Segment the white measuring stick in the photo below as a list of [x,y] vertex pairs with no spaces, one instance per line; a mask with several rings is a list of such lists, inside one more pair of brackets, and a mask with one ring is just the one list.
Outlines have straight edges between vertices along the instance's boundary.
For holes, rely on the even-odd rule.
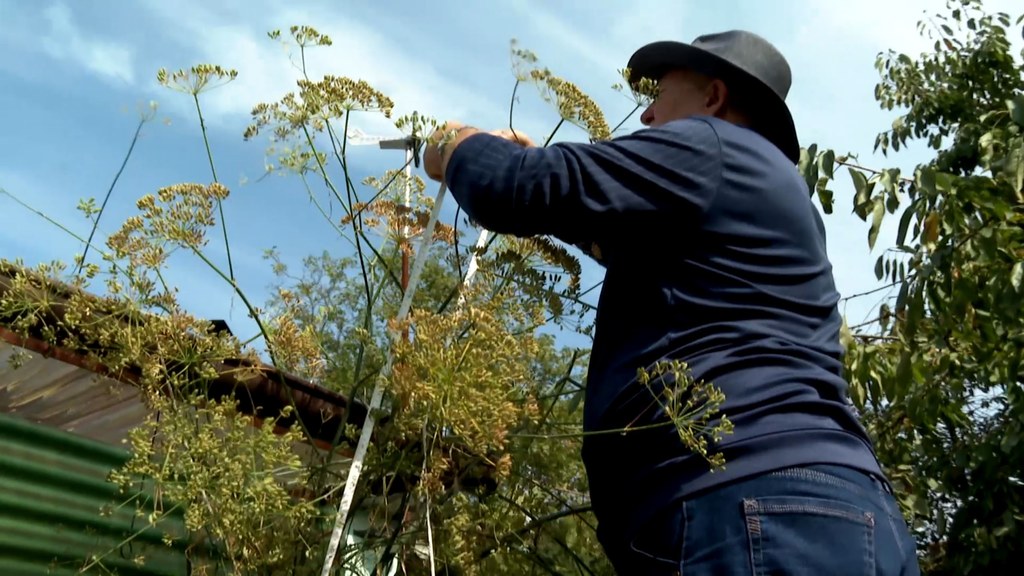
[[462,286],[462,289],[456,306],[461,307],[465,301],[465,291],[469,286],[479,266],[478,260],[480,252],[486,244],[490,233],[485,229],[482,228],[475,246],[476,249],[471,257]]
[[[398,339],[398,334],[391,330],[392,343],[388,353],[385,364],[372,392],[370,402],[350,467],[320,576],[328,576],[331,571],[353,500],[375,423],[375,413],[383,403],[384,384],[392,369],[394,358],[394,341]],[[407,287],[395,318],[398,324],[405,320],[411,308],[413,298],[429,254],[429,248],[447,187],[442,182],[413,262]]]

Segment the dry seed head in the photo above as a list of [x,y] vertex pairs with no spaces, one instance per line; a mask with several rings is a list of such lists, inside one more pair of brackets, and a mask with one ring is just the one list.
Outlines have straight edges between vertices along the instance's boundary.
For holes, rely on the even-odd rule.
[[181,69],[170,74],[165,68],[158,69],[157,80],[162,85],[176,91],[195,96],[204,91],[213,89],[233,81],[238,75],[237,70],[224,68],[219,65],[207,64],[199,64],[187,69]]
[[[253,426],[250,418],[238,412],[234,404],[209,401],[199,396],[190,396],[182,401],[154,398],[155,415],[129,434],[133,457],[126,465],[112,472],[109,478],[127,493],[134,493],[136,480],[141,477],[153,483],[160,498],[137,504],[139,516],[159,528],[174,523],[171,505],[185,505],[185,528],[204,531],[219,542],[223,553],[217,562],[227,561],[237,573],[277,573],[289,567],[295,555],[301,554],[289,539],[280,539],[278,534],[301,532],[315,513],[311,500],[290,498],[291,491],[305,482],[306,474],[291,445],[303,439],[293,428],[278,436],[269,420],[261,426]],[[196,567],[201,571],[212,568],[196,557]]]
[[719,470],[725,466],[724,456],[718,452],[713,452],[709,445],[720,441],[724,435],[732,434],[734,429],[732,422],[724,415],[714,420],[725,400],[724,393],[714,385],[694,379],[686,363],[678,360],[656,362],[650,369],[640,368],[637,373],[637,382],[647,388],[677,431],[679,437],[687,449],[700,455],[710,464],[712,471]]
[[531,333],[515,334],[508,329],[508,321],[516,319],[518,303],[511,297],[499,295],[492,298],[472,297],[472,304],[449,314],[437,314],[427,310],[419,310],[411,321],[417,334],[413,341],[399,343],[396,350],[396,369],[391,378],[391,391],[408,399],[407,411],[401,425],[407,434],[417,434],[425,421],[441,422],[463,441],[470,452],[488,453],[504,451],[507,436],[513,427],[523,423],[535,412],[527,409],[533,402],[521,383],[532,381],[531,362],[539,346]]
[[592,141],[608,140],[611,136],[610,129],[599,106],[575,84],[552,74],[548,69],[533,69],[530,74],[531,79],[541,91],[542,97],[548,102],[554,105],[562,119],[587,131]]
[[640,107],[646,107],[657,98],[659,90],[657,81],[647,78],[643,78],[638,82],[630,84],[630,68],[625,68],[618,71],[624,82],[613,84],[612,89],[622,93],[626,93],[628,85],[629,96],[630,100]]
[[611,136],[610,129],[601,110],[593,100],[574,84],[553,74],[549,69],[538,67],[539,58],[533,52],[518,47],[518,43],[514,38],[511,42],[511,52],[513,72],[518,82],[531,82],[537,85],[544,100],[554,105],[562,119],[587,131],[592,141],[608,140]]
[[517,39],[510,40],[510,49],[513,73],[516,79],[521,82],[526,82],[530,80],[531,72],[539,60],[535,53],[526,49],[519,48]]
[[290,32],[293,38],[298,45],[303,47],[310,46],[331,46],[333,42],[328,35],[321,33],[312,27],[304,25],[294,25],[290,27]]
[[418,138],[424,139],[428,137],[444,125],[435,118],[422,115],[415,111],[410,114],[403,115],[395,120],[395,127],[407,136],[414,136]]
[[146,195],[136,202],[141,214],[127,218],[120,229],[108,238],[107,244],[119,258],[129,257],[138,264],[163,262],[165,256],[162,248],[165,241],[197,249],[205,244],[205,230],[215,224],[214,211],[217,201],[227,198],[229,191],[224,185],[217,183],[206,185],[194,183],[182,183],[159,189],[156,195]]
[[328,75],[318,82],[312,82],[304,79],[298,81],[301,96],[309,108],[320,112],[315,116],[323,119],[340,118],[346,111],[380,111],[389,119],[394,106],[392,100],[363,80],[355,80],[345,77]]
[[316,132],[324,131],[328,122],[342,118],[344,114],[353,111],[378,111],[390,118],[394,105],[391,99],[364,81],[329,75],[318,81],[302,79],[296,81],[300,91],[288,93],[276,103],[260,103],[254,106],[251,112],[253,122],[244,131],[243,137],[248,141],[265,128],[272,129],[271,141],[286,141],[297,137],[306,146],[305,138],[301,136],[304,127]]

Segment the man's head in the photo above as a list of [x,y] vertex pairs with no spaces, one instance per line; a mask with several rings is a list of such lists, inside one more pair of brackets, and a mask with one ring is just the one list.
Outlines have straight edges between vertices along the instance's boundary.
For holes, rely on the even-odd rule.
[[750,121],[741,104],[742,100],[741,93],[734,92],[724,80],[688,69],[675,69],[667,72],[657,82],[658,89],[656,97],[641,115],[641,121],[644,125],[654,127],[676,120],[693,116],[704,115],[717,117],[741,125],[747,125]]
[[748,127],[773,143],[795,164],[799,160],[800,148],[792,116],[785,102],[791,83],[790,67],[783,55],[769,42],[754,33],[735,30],[700,36],[691,43],[664,41],[647,44],[635,52],[628,63],[631,84],[641,88],[643,79],[657,82],[657,97],[641,117],[645,125],[658,126],[671,121],[697,115],[715,116]]

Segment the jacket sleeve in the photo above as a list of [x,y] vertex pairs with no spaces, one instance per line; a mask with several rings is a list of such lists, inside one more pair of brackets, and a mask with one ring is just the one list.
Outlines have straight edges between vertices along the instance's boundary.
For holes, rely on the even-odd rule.
[[690,218],[699,217],[713,199],[721,178],[721,156],[719,138],[710,123],[700,119],[686,119],[643,130],[610,141],[594,143],[557,143],[545,148],[526,148],[490,134],[475,134],[465,139],[454,151],[447,168],[446,179],[452,194],[469,217],[483,227],[498,233],[520,236],[552,235],[571,243],[586,242],[594,239],[609,227],[642,226],[655,222],[658,215]]

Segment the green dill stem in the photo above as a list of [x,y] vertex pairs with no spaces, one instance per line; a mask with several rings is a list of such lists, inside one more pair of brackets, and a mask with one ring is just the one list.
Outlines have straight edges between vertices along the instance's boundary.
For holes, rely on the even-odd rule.
[[[372,316],[374,299],[360,239],[363,235],[360,216],[353,216],[351,191],[348,190],[352,186],[346,160],[346,150],[349,114],[345,114],[344,130],[340,155],[336,146],[332,145],[345,177],[349,202],[345,202],[326,172],[326,168],[319,156],[317,149],[307,126],[303,124],[302,128],[308,145],[317,163],[321,175],[326,185],[352,219],[352,224],[355,235],[355,245],[366,297],[365,328],[369,331],[372,326]],[[359,382],[365,355],[365,343],[360,343],[353,375],[354,387]],[[400,287],[401,283],[387,264],[387,262],[367,238],[367,245],[380,261],[389,277]],[[330,454],[340,441],[344,428],[340,425],[332,441]],[[331,457],[324,460],[321,474],[325,473]],[[331,131],[328,123],[329,136]]]
[[[311,150],[320,170],[324,177],[326,183],[349,217],[354,218],[351,201],[347,204],[344,202],[334,186],[327,178],[325,168],[323,164],[320,160],[316,148],[305,124],[303,124],[303,130]],[[331,147],[336,159],[345,172],[347,169],[346,164],[343,158],[344,151],[339,155],[336,142],[330,122],[325,119],[325,123],[328,135],[331,141]],[[299,44],[301,63],[300,69],[303,77],[306,81],[311,81],[308,75],[305,56],[305,45]],[[345,115],[345,136],[347,137],[348,114]]]
[[99,211],[94,219],[92,228],[85,243],[82,256],[75,274],[80,274],[84,268],[85,262],[91,243],[98,228],[100,220],[104,212],[111,195],[129,160],[138,141],[143,126],[147,120],[146,116],[142,115],[137,125],[129,147],[123,159],[121,164],[109,186]]
[[[344,114],[343,130],[341,141],[341,152],[338,158],[342,168],[346,184],[346,192],[349,206],[353,208],[359,197],[354,192],[354,186],[351,181],[347,164],[347,136],[351,112]],[[364,258],[361,248],[360,236],[356,235],[356,247],[364,282],[365,295],[367,299],[367,306],[371,306],[371,290]],[[361,216],[357,216],[353,218],[353,228],[357,233],[362,231],[362,226],[363,222]],[[367,240],[368,245],[371,243]]]
[[[590,505],[579,508],[571,508],[542,517],[537,516],[529,509],[512,498],[498,493],[498,498],[516,509],[531,521],[523,527],[498,538],[499,542],[512,536],[520,536],[524,533],[542,528],[545,524],[556,521],[565,517],[577,515],[591,510]],[[568,554],[574,559],[581,576],[584,572],[592,576],[596,576],[584,560],[575,553],[563,538],[551,534],[550,537]],[[541,555],[535,549],[526,553],[542,559]],[[487,548],[487,553],[492,552],[494,548]]]
[[[555,320],[556,316],[554,315],[549,315],[543,323],[534,325],[527,329],[524,329],[514,333],[512,333],[516,336],[522,335],[533,331],[544,326],[549,322]],[[604,281],[603,279],[578,294],[577,298],[581,298],[602,285]],[[568,297],[559,295],[564,298]],[[590,308],[595,310],[597,308]]]
[[[165,293],[170,294],[171,290],[159,267],[155,267],[154,270],[157,277]],[[164,310],[169,313],[171,310]]]
[[565,118],[561,118],[558,123],[553,130],[549,135],[543,145],[543,147],[547,147],[550,143],[555,135],[565,122]]
[[[274,350],[273,343],[257,311],[236,281],[230,278],[202,252],[193,246],[189,246],[192,252],[199,258],[212,270],[232,287],[234,293],[238,295],[249,314],[256,324],[260,334],[263,336],[271,363],[275,368],[280,368]],[[298,407],[291,389],[284,381],[283,377],[279,371],[280,383],[284,389],[293,408],[297,411]],[[312,439],[312,435],[302,418],[297,416],[296,420],[307,438]]]
[[637,104],[632,111],[631,111],[611,130],[611,134],[614,134],[618,129],[622,127],[629,118],[641,107],[640,104]]
[[[591,310],[596,310],[597,306],[584,301],[577,297],[553,290],[544,287],[542,290],[545,294],[556,296],[569,301],[573,302]],[[495,277],[500,278],[508,282],[520,283],[519,279],[511,275],[504,275],[498,272],[481,270],[477,273],[488,273]],[[506,284],[502,284],[500,288],[504,288]]]
[[[192,93],[197,112],[205,148],[214,183],[219,183],[218,177],[216,171],[204,118],[202,114],[197,92]],[[217,203],[227,257],[230,281],[234,282],[235,278],[226,221],[224,214],[222,198],[217,197]]]
[[300,173],[300,178],[303,183],[309,197],[311,201],[321,214],[329,223],[334,230],[338,233],[341,238],[347,241],[355,248],[355,243],[351,238],[347,237],[341,229],[330,216],[316,197],[305,175]]
[[[326,168],[320,158],[311,135],[307,126],[303,123],[303,131],[326,185],[345,208],[348,214],[352,215],[351,204],[352,196],[348,189],[351,185],[345,154],[347,140],[348,122],[349,115],[346,113],[342,146],[342,150],[339,159],[346,181],[346,188],[349,195],[349,205],[343,201],[340,194],[327,174]],[[357,216],[351,220],[355,235],[355,245],[364,287],[366,301],[365,324],[368,330],[372,322],[372,315],[374,299],[360,239],[362,235],[361,220]],[[390,269],[387,262],[371,243],[367,239],[367,245],[379,260],[387,273],[397,285],[401,287],[401,282]],[[359,382],[365,351],[365,344],[361,342],[357,356],[357,365],[353,377],[353,382]],[[333,448],[340,439],[341,433],[343,428],[339,428],[332,443],[332,455]],[[329,457],[325,462],[329,462]]]
[[[362,370],[365,359],[366,346],[365,342],[360,342],[353,371],[353,385],[349,395],[350,399],[355,397],[355,392],[364,382],[358,377]],[[372,313],[371,315],[372,303],[376,301],[383,292],[384,283],[381,282],[376,285],[376,289],[372,301],[366,308],[367,312],[365,316],[364,327],[371,338],[373,334]],[[331,442],[331,449],[330,454],[333,454],[335,449],[340,442],[344,430],[344,426],[339,426]],[[319,472],[319,480],[324,481],[329,471],[328,467],[331,461],[331,458],[325,458],[322,462]]]
[[[320,159],[315,145],[307,127],[303,124],[303,131],[326,185],[352,220],[355,237],[354,243],[359,260],[367,302],[365,314],[364,328],[372,335],[372,319],[373,303],[377,300],[370,286],[360,239],[363,235],[361,214],[368,205],[355,211],[352,201],[351,182],[346,159],[349,113],[345,117],[341,149],[339,154],[336,137],[331,122],[326,122],[327,131],[333,153],[344,173],[349,203],[343,201],[338,191],[327,175],[325,167]],[[353,387],[358,387],[365,356],[366,343],[360,342],[353,374]],[[385,271],[396,284],[400,286],[401,282],[389,268],[386,262],[366,238],[369,246],[384,267]],[[300,44],[301,71],[304,78],[309,81],[305,56],[305,46]],[[331,454],[340,441],[344,428],[340,426],[331,442]],[[326,458],[320,471],[321,480],[325,478],[330,458]],[[397,173],[374,197],[371,202],[384,192],[397,177]],[[317,207],[343,237],[345,236],[317,203]],[[381,293],[382,283],[376,292],[377,297]]]
[[411,159],[405,162],[401,167],[364,205],[352,212],[353,217],[359,216],[373,204],[376,200],[382,196],[395,181],[408,165],[412,163]]
[[675,424],[672,420],[668,422],[616,429],[602,430],[583,432],[552,434],[534,434],[520,433],[508,434],[508,438],[541,439],[557,439],[578,438],[603,435],[616,434],[622,434],[664,427]]
[[[109,255],[98,247],[94,246],[81,236],[66,227],[39,210],[33,207],[5,189],[0,186],[0,195],[5,195],[26,209],[40,217],[75,239],[99,251],[104,257]],[[124,269],[115,263],[117,262],[111,262],[115,269],[124,272]]]
[[[339,202],[344,205],[345,203],[337,189],[326,172],[326,168],[320,159],[307,126],[303,125],[302,129],[305,135],[308,144],[313,152],[313,155],[316,159],[320,174],[324,180],[325,184]],[[359,258],[365,279],[365,261],[362,252],[362,248],[359,238],[366,239],[364,232],[353,219],[353,227],[357,235],[356,245]],[[367,240],[367,246],[375,256],[382,261],[391,279],[395,282],[396,286],[400,286],[401,283],[397,276],[390,270],[379,251]],[[351,210],[346,207],[346,213],[351,214]],[[343,169],[347,172],[347,168],[343,165]]]
[[509,128],[515,138],[518,139],[513,126],[513,115],[516,98],[517,90],[521,82],[519,78],[517,78],[513,88],[510,100],[509,113]]
[[571,375],[576,365],[580,352],[578,349],[574,349],[567,368],[563,377],[558,380],[555,399],[538,422],[538,427],[547,422],[557,403],[557,398],[561,396],[566,384],[572,381]]

